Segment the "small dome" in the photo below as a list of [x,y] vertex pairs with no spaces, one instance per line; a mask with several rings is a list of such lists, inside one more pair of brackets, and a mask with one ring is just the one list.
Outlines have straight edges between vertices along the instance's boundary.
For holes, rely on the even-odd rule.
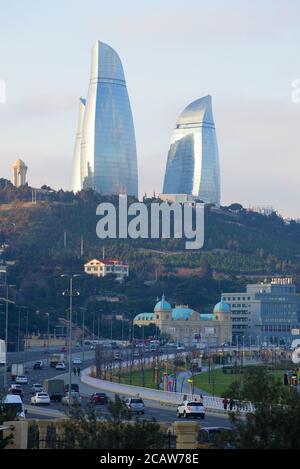
[[170,311],[172,309],[170,304],[165,300],[165,296],[163,294],[162,299],[162,300],[157,303],[154,309],[156,311]]
[[134,317],[134,321],[143,320],[147,320],[149,321],[154,320],[154,313],[150,313],[144,312],[146,313],[141,313],[137,315]]
[[214,308],[213,313],[230,313],[231,311],[230,306],[226,303],[222,301],[218,303],[217,303]]

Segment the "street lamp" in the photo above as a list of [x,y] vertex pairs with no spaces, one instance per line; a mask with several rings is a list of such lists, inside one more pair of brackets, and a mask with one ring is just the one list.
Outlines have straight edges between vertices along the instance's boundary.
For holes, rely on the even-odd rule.
[[48,341],[47,348],[49,351],[50,337],[50,315],[47,311],[46,315],[47,317],[47,323],[48,321],[47,328],[47,335]]
[[68,296],[69,296],[70,301],[69,306],[70,311],[69,318],[69,395],[68,404],[71,405],[71,396],[72,374],[72,369],[71,371],[72,365],[72,317],[73,301],[73,297],[78,296],[79,292],[75,290],[73,292],[73,279],[82,276],[79,274],[62,274],[61,277],[68,277],[70,282],[69,291],[65,291],[61,294]]
[[85,311],[87,311],[87,308],[83,307],[80,307],[82,308],[78,308],[83,311],[82,326],[82,360],[84,363],[84,348],[85,332]]
[[7,361],[8,341],[8,306],[10,302],[10,304],[14,304],[16,303],[8,299],[9,293],[9,288],[13,288],[17,286],[15,285],[8,285],[7,282],[7,275],[6,277],[6,281],[5,285],[0,285],[6,287],[6,297],[4,298],[0,298],[1,300],[5,301],[6,305],[5,324],[5,362],[4,383],[4,387],[6,390],[7,386]]

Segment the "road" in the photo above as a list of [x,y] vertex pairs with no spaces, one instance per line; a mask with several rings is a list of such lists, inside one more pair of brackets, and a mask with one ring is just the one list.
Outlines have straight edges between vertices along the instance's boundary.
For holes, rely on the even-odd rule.
[[[33,364],[35,360],[42,359],[46,359],[43,350],[27,351],[27,357],[30,361],[26,363],[29,372],[28,375],[29,385],[23,385],[24,397],[24,402],[28,411],[27,416],[28,419],[52,419],[65,417],[65,406],[60,403],[51,403],[51,405],[43,408],[29,405],[32,394],[30,393],[32,384],[37,383],[42,383],[46,379],[57,377],[63,378],[67,384],[68,380],[68,365],[66,371],[60,373],[54,368],[46,366],[41,370],[33,370]],[[145,400],[145,413],[141,418],[149,420],[153,419],[170,424],[177,420],[176,415],[176,408],[158,403],[153,401],[149,401]],[[201,421],[203,426],[230,426],[229,418],[225,415],[210,413],[208,412],[204,421]],[[88,404],[90,395],[96,390],[80,382],[79,377],[72,374],[72,383],[79,383],[80,391],[82,398],[82,405],[84,408]],[[85,354],[85,360],[80,367],[82,369],[94,364],[94,351],[87,351]],[[99,406],[99,413],[107,414],[106,406]],[[72,355],[81,357],[81,351],[77,351]],[[12,363],[15,357],[10,355],[8,363]],[[11,385],[10,373],[8,373],[8,381]],[[115,396],[111,393],[105,393],[112,398]]]

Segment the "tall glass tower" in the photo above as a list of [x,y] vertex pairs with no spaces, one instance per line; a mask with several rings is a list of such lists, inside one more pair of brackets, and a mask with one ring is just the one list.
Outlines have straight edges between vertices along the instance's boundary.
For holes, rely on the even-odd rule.
[[[74,181],[78,180],[78,175],[80,171],[80,189],[86,189],[91,188],[103,194],[113,194],[124,193],[138,197],[138,182],[137,159],[134,126],[130,104],[121,60],[115,51],[109,46],[97,40],[92,51],[92,61],[90,81],[82,125],[82,132],[80,148],[80,165],[78,170],[76,152],[74,156]],[[76,190],[74,183],[72,189]]]
[[216,134],[212,111],[211,96],[208,95],[193,102],[186,107],[178,119],[171,138],[171,143],[168,155],[163,191],[164,194],[188,194],[197,197],[205,203],[213,203],[218,206],[220,205],[220,175],[218,149]]
[[75,193],[82,189],[81,180],[81,153],[82,135],[82,131],[84,119],[85,111],[86,100],[80,97],[79,104],[79,116],[78,125],[75,143],[73,160],[72,183],[72,189]]

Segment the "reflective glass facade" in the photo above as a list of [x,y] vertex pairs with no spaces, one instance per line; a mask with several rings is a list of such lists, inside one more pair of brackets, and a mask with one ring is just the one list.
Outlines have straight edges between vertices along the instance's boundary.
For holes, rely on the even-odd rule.
[[81,188],[85,189],[92,188],[101,193],[108,194],[126,193],[133,196],[138,196],[138,181],[136,148],[134,128],[132,115],[122,64],[118,55],[111,47],[101,42],[97,41],[92,50],[92,58],[91,75],[83,122],[80,158],[80,172]]
[[220,175],[218,150],[216,134],[212,111],[211,96],[206,96],[193,102],[186,107],[178,119],[171,138],[171,143],[167,163],[164,182],[163,194],[188,194],[198,197],[206,203],[213,203],[218,206],[220,205]]
[[79,103],[79,117],[78,126],[75,143],[74,153],[73,160],[72,183],[72,191],[76,192],[80,191],[82,187],[81,184],[81,155],[82,133],[83,124],[85,112],[86,99],[80,98]]

